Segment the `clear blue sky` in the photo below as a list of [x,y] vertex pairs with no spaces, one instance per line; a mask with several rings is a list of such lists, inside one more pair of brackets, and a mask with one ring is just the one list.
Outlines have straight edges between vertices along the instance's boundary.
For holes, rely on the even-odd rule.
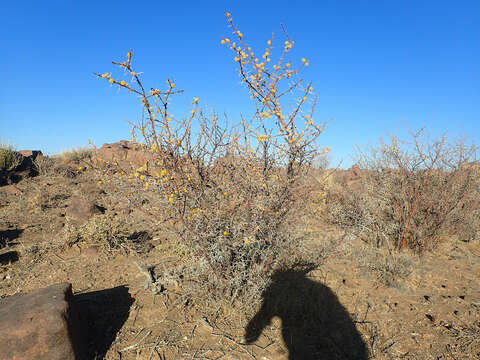
[[297,43],[291,56],[309,58],[310,64],[303,77],[311,80],[318,96],[317,119],[332,119],[323,136],[322,144],[331,146],[333,161],[344,159],[344,166],[349,166],[356,144],[375,143],[379,136],[392,132],[403,133],[409,127],[415,129],[425,125],[434,134],[448,132],[453,135],[466,135],[477,142],[480,138],[480,1],[420,1],[159,1],[46,0],[40,1],[3,0],[0,5],[0,137],[3,142],[10,142],[20,149],[40,149],[48,154],[85,144],[89,138],[97,145],[129,138],[129,126],[124,120],[136,121],[142,112],[137,99],[92,76],[92,72],[112,72],[111,60],[123,60],[127,51],[133,47],[136,69],[143,72],[147,86],[163,88],[166,78],[174,78],[178,88],[185,89],[185,95],[176,99],[178,111],[188,106],[194,96],[198,96],[203,104],[236,119],[249,102],[248,92],[241,85],[229,50],[220,44],[222,36],[231,36],[224,14],[227,9],[255,50],[260,51],[272,32],[281,35],[281,23],[285,24],[290,36]]

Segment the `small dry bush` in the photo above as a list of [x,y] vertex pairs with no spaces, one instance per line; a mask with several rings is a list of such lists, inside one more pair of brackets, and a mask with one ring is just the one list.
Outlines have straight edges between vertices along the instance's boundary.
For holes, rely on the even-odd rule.
[[419,253],[434,248],[441,240],[455,235],[471,239],[478,230],[479,192],[478,171],[474,165],[476,160],[477,148],[462,141],[449,142],[445,136],[432,141],[422,130],[416,133],[412,133],[410,142],[402,141],[394,136],[390,136],[390,142],[381,142],[378,147],[371,147],[359,152],[358,164],[362,169],[362,189],[355,191],[344,184],[330,195],[333,200],[327,205],[331,221],[351,231],[368,243],[378,246],[387,246],[390,250],[408,247]]
[[65,161],[70,162],[81,163],[79,162],[90,160],[93,154],[94,148],[89,146],[84,146],[86,147],[79,147],[75,149],[72,149],[61,152],[59,155],[60,158]]
[[43,175],[47,175],[51,173],[54,168],[55,164],[55,160],[54,160],[48,156],[37,156],[34,162],[35,169],[37,170],[38,174]]
[[375,247],[368,244],[363,246],[353,248],[351,256],[358,264],[363,273],[367,275],[375,281],[383,285],[391,287],[400,285],[401,281],[407,278],[411,273],[414,262],[411,255],[407,253],[402,253],[388,252],[387,249]]
[[67,245],[70,246],[80,242],[84,242],[89,244],[102,246],[105,250],[109,251],[117,249],[127,249],[132,243],[130,240],[132,235],[130,226],[126,220],[112,214],[106,214],[104,215],[96,215],[92,217],[86,222],[80,226],[73,224],[67,224],[64,230],[65,240]]
[[[327,151],[319,149],[318,138],[325,126],[314,122],[315,97],[311,85],[299,77],[300,71],[309,64],[304,58],[297,66],[288,58],[294,43],[285,32],[286,41],[279,50],[273,49],[273,39],[268,40],[265,51],[258,58],[247,44],[243,35],[234,25],[229,13],[226,18],[237,40],[225,38],[221,40],[232,52],[242,82],[249,92],[254,104],[253,114],[236,122],[205,111],[200,107],[198,97],[193,99],[190,115],[179,118],[170,113],[169,102],[171,97],[181,92],[170,78],[165,90],[144,87],[139,73],[133,67],[131,50],[124,62],[113,62],[130,77],[131,82],[116,79],[109,73],[95,74],[117,87],[123,88],[139,98],[143,108],[142,120],[133,126],[132,134],[141,136],[144,151],[154,157],[138,169],[118,169],[117,173],[125,174],[123,182],[142,187],[156,205],[151,211],[160,222],[167,222],[195,256],[197,269],[196,278],[200,280],[206,293],[234,299],[247,294],[258,296],[276,269],[304,260],[311,255],[304,245],[313,236],[304,225],[308,216],[305,205],[310,186],[304,181],[317,157]],[[272,52],[278,52],[278,61],[272,58]]]
[[7,145],[0,143],[0,170],[4,170],[9,171],[13,170],[22,163],[22,155],[15,151],[11,145]]

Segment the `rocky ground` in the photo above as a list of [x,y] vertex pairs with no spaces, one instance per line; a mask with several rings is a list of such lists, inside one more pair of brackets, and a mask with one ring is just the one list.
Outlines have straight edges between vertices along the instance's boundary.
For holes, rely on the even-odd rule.
[[[392,255],[356,240],[343,240],[338,229],[325,225],[317,242],[338,241],[337,247],[318,268],[308,274],[287,274],[273,282],[263,302],[275,300],[275,311],[267,311],[257,303],[258,314],[245,314],[229,303],[206,301],[185,290],[181,274],[182,244],[160,224],[156,223],[144,212],[124,202],[116,190],[103,183],[101,174],[80,163],[69,163],[35,177],[25,177],[17,182],[12,180],[0,187],[0,296],[4,297],[64,282],[71,282],[76,300],[94,305],[88,320],[91,327],[88,338],[91,359],[423,359],[480,359],[480,244],[478,240],[467,242],[446,242],[433,252],[420,257],[406,252]],[[308,312],[310,331],[299,325]],[[77,231],[87,220],[89,225],[80,237]],[[170,269],[176,269],[175,275],[167,279]],[[102,242],[102,234],[110,238]]]

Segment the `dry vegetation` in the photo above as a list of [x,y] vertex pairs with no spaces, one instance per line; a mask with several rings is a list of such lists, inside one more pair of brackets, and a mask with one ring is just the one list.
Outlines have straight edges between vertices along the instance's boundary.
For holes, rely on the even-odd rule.
[[368,243],[386,247],[391,251],[408,247],[419,253],[428,250],[433,250],[441,240],[450,240],[454,237],[464,241],[477,239],[480,222],[479,211],[480,185],[477,158],[478,148],[460,141],[453,142],[444,137],[434,140],[427,139],[423,131],[412,134],[410,142],[403,141],[392,135],[389,142],[382,142],[378,147],[360,151],[357,162],[362,170],[360,191],[351,191],[346,183],[331,196],[334,200],[329,205],[329,213],[332,222],[345,228]]
[[[105,309],[93,322],[98,328],[89,335],[93,359],[383,359],[480,359],[480,238],[480,174],[476,146],[443,138],[431,140],[423,131],[413,133],[408,143],[394,136],[374,148],[358,149],[359,175],[353,181],[341,178],[342,171],[327,170],[328,150],[320,147],[318,141],[325,124],[316,122],[314,112],[316,101],[311,84],[300,77],[301,70],[310,63],[304,58],[296,64],[289,56],[294,43],[287,35],[279,50],[270,38],[263,53],[256,56],[227,13],[235,40],[224,38],[220,42],[231,50],[241,80],[253,101],[256,111],[236,122],[202,110],[200,98],[194,98],[187,118],[170,114],[170,99],[182,92],[170,78],[164,90],[146,87],[129,51],[124,62],[114,62],[129,82],[107,73],[95,75],[139,98],[142,109],[142,121],[132,125],[132,145],[141,155],[138,161],[99,158],[97,149],[82,148],[51,157],[41,156],[34,162],[40,176],[0,190],[0,296],[9,295],[62,281],[71,281],[80,298],[92,291],[128,286],[130,295],[113,296]],[[80,223],[69,218],[66,209],[79,194],[96,204],[103,211]],[[14,168],[15,153],[5,145],[0,151],[5,169]],[[116,302],[129,301],[124,314],[115,307]],[[16,248],[22,256],[18,259],[4,257]]]
[[11,170],[15,169],[21,162],[21,155],[16,152],[11,145],[7,145],[0,143],[0,170],[10,171]]
[[167,90],[153,88],[147,91],[138,72],[133,67],[131,51],[124,62],[114,62],[132,79],[132,83],[115,79],[108,73],[96,75],[139,97],[143,107],[142,122],[133,126],[133,134],[141,137],[144,151],[152,154],[151,159],[140,168],[115,169],[125,175],[125,181],[142,182],[146,191],[157,196],[158,207],[151,210],[159,221],[168,221],[198,262],[196,278],[201,279],[207,294],[235,299],[246,296],[258,300],[273,272],[294,264],[314,261],[317,256],[306,251],[304,240],[312,235],[301,227],[302,219],[309,216],[303,203],[309,192],[309,184],[304,181],[317,157],[326,151],[319,149],[317,140],[324,126],[315,122],[313,117],[316,99],[311,84],[300,78],[300,72],[309,62],[304,59],[296,66],[288,57],[294,44],[285,33],[286,40],[277,60],[272,58],[272,40],[268,41],[263,55],[256,55],[246,43],[242,34],[227,16],[237,41],[225,38],[220,41],[231,49],[242,80],[255,104],[255,113],[234,124],[214,113],[209,114],[200,108],[198,97],[193,99],[191,115],[180,119],[169,112],[169,99],[180,92],[172,80],[167,80]]

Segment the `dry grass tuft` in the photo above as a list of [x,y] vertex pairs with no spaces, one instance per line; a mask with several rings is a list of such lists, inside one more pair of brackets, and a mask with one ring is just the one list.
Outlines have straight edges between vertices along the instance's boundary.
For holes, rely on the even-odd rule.
[[81,161],[85,161],[90,160],[93,154],[94,148],[90,146],[86,146],[84,147],[79,147],[75,149],[66,150],[62,152],[58,155],[63,161],[70,162],[80,163]]
[[65,243],[69,246],[82,242],[92,245],[102,246],[107,251],[119,250],[121,249],[125,250],[130,248],[134,244],[131,240],[132,231],[127,221],[110,213],[103,215],[95,215],[82,225],[79,226],[71,223],[66,224],[64,229]]

